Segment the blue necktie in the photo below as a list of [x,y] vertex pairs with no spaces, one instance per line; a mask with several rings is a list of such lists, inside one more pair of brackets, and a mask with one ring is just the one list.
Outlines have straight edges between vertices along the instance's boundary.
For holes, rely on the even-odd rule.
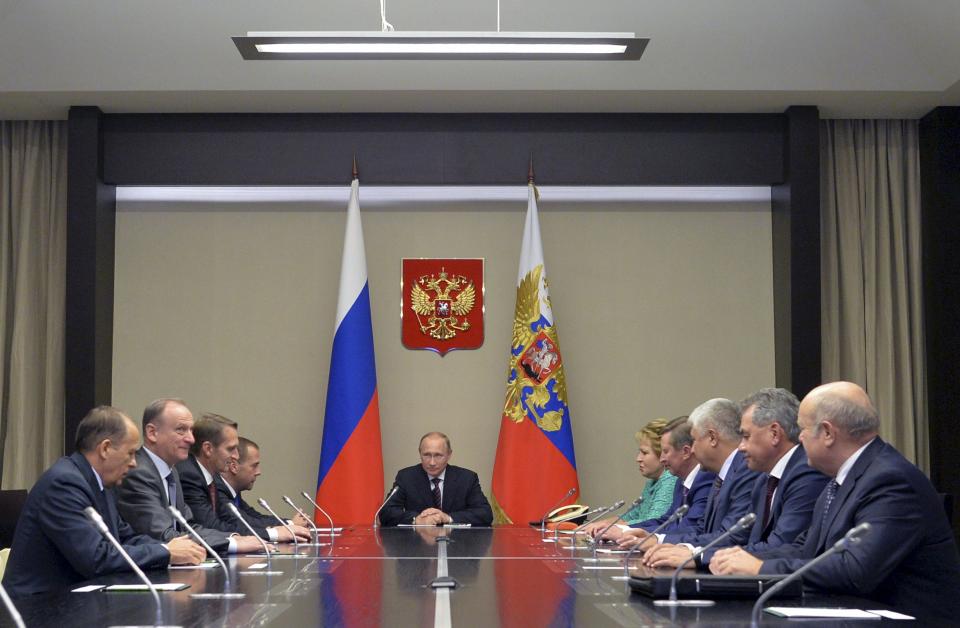
[[[176,497],[176,483],[172,470],[167,476],[166,479],[168,490],[169,505],[176,507],[177,500]],[[174,518],[174,528],[179,531],[179,521]]]
[[821,519],[821,536],[825,532],[824,528],[826,524],[827,517],[829,513],[832,502],[836,496],[839,485],[835,480],[831,480],[828,484],[826,488],[824,507]]

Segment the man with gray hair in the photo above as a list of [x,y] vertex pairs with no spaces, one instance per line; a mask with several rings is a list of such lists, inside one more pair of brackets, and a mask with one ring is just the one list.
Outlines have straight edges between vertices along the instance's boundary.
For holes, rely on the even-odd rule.
[[[740,402],[741,418],[741,438],[739,449],[751,470],[763,473],[753,487],[752,510],[758,517],[752,528],[735,533],[722,542],[723,547],[742,545],[749,553],[790,543],[809,526],[815,502],[829,479],[808,465],[806,453],[799,441],[800,430],[797,420],[799,401],[791,392],[781,388],[764,388],[750,395]],[[711,569],[722,569],[724,557],[730,550],[711,549],[700,557],[700,566],[709,564]],[[712,562],[715,555],[718,559],[719,567]]]
[[717,473],[701,525],[693,532],[665,534],[659,537],[660,544],[647,548],[643,562],[652,567],[675,567],[689,559],[697,547],[708,544],[731,528],[739,519],[750,511],[752,489],[760,474],[748,468],[744,456],[738,449],[740,438],[740,413],[738,405],[726,398],[717,398],[706,401],[691,412],[690,419],[694,453],[704,469]]
[[90,506],[98,512],[111,532],[141,569],[164,568],[169,564],[199,564],[207,554],[203,548],[187,538],[175,538],[164,544],[146,535],[138,535],[118,514],[113,490],[136,465],[135,455],[141,438],[136,424],[120,410],[109,406],[100,406],[90,411],[78,425],[76,436],[76,452],[60,459],[41,476],[30,492],[17,526],[3,583],[10,595],[15,596],[67,589],[78,582],[95,577],[130,570],[126,561],[107,539],[102,536],[85,516],[84,510]]
[[871,400],[862,388],[849,382],[836,382],[818,387],[805,397],[799,408],[800,439],[805,448],[810,465],[832,478],[816,503],[810,528],[791,544],[752,553],[734,547],[719,573],[780,574],[795,572],[844,537],[849,529],[868,522],[871,530],[858,542],[822,561],[804,573],[804,584],[823,591],[868,597],[929,622],[948,624],[960,616],[960,557],[939,496],[926,476],[878,435],[879,419]]

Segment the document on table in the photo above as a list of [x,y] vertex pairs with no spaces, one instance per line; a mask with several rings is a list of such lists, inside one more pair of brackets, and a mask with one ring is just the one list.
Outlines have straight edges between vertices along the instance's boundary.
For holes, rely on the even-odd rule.
[[[116,584],[105,587],[105,591],[112,592],[149,592],[149,587],[144,584]],[[153,586],[159,591],[179,591],[190,587],[184,583],[158,583]]]
[[857,619],[880,620],[881,616],[874,613],[859,609],[837,608],[816,608],[794,607],[769,607],[764,609],[764,612],[780,617],[803,619]]

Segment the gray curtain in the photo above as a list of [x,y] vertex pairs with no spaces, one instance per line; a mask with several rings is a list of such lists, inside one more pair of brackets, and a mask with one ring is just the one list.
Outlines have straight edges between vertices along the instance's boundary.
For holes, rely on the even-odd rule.
[[917,120],[825,120],[821,122],[822,274],[822,348],[824,381],[843,379],[863,384],[875,402],[881,418],[881,435],[924,470],[929,471],[921,278],[920,183]]
[[29,488],[46,467],[61,454],[63,449],[64,323],[66,238],[67,128],[65,122],[37,121],[1,121],[0,126],[0,292],[0,470],[3,488]]

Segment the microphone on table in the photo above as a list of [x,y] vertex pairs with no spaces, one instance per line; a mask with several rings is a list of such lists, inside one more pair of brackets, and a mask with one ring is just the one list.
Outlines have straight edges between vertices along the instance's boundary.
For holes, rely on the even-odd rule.
[[396,483],[394,483],[391,489],[382,503],[375,513],[373,524],[373,528],[377,528],[380,526],[379,519],[379,515],[382,510],[390,500],[399,490],[399,485]]
[[301,491],[301,495],[309,502],[320,512],[328,519],[329,524],[330,528],[331,544],[333,544],[334,540],[335,533],[333,520],[327,512],[312,498],[304,491]]
[[263,498],[259,498],[258,503],[265,509],[286,529],[290,532],[294,546],[294,553],[299,555],[299,546],[295,532],[291,526],[284,520],[276,514],[276,513]]
[[168,510],[174,517],[189,533],[196,541],[206,549],[207,553],[213,556],[219,564],[224,574],[225,582],[225,592],[221,594],[203,593],[191,594],[191,597],[224,598],[231,598],[236,599],[245,597],[245,593],[231,593],[227,592],[230,588],[230,578],[229,571],[221,557],[212,548],[187,521],[178,509],[173,505],[169,505]]
[[156,607],[156,619],[159,626],[162,622],[162,607],[159,595],[155,586],[146,576],[136,563],[110,531],[99,512],[91,506],[87,506],[83,511],[85,515],[102,536],[107,539],[120,554],[138,577],[148,588],[154,600]]
[[709,543],[693,553],[690,557],[683,561],[676,569],[671,579],[670,596],[668,600],[655,600],[654,604],[658,606],[709,606],[714,604],[715,602],[711,600],[677,600],[677,593],[676,589],[679,576],[685,565],[704,553],[708,549],[716,545],[721,541],[738,532],[753,525],[756,519],[755,513],[749,513],[742,517],[728,530]]
[[751,627],[756,628],[760,623],[762,608],[766,601],[789,584],[799,578],[806,572],[834,553],[841,552],[860,542],[864,536],[870,532],[872,525],[868,522],[863,522],[849,530],[846,534],[823,553],[811,560],[766,591],[758,598],[752,610],[751,619]]
[[[0,582],[0,598],[7,609],[17,628],[25,628],[25,626],[22,617],[5,590],[5,589]],[[159,615],[158,617],[158,624],[159,622]]]
[[[662,523],[650,533],[647,538],[654,537],[663,529],[674,522],[679,520],[686,514],[690,507],[688,504],[682,504]],[[629,560],[635,552],[644,542],[641,542],[634,545],[627,554],[624,561],[624,577],[629,579]]]
[[600,511],[600,514],[592,520],[588,520],[573,530],[573,534],[575,535],[583,529],[587,525],[620,508],[625,504],[625,500],[622,499],[607,507],[602,507],[595,509],[586,515],[587,516]]
[[[595,535],[592,540],[592,545],[593,543],[595,549],[600,542],[604,533],[605,533],[622,518],[618,515],[613,521],[604,528],[600,533]],[[631,505],[631,509],[639,505],[643,500],[643,496],[641,495],[634,500]]]
[[566,494],[550,507],[544,514],[540,522],[540,528],[541,534],[545,534],[545,526],[546,520],[550,514],[555,509],[567,499],[577,493],[577,487],[571,487]]
[[292,507],[297,514],[307,521],[313,531],[313,539],[315,543],[319,544],[319,531],[317,527],[313,522],[311,518],[308,518],[304,512],[298,507],[295,504],[287,495],[283,495],[282,498],[288,505]]
[[245,519],[241,514],[235,504],[228,501],[227,506],[230,511],[249,531],[261,544],[266,555],[268,563],[267,569],[270,571],[271,553],[267,544]]

